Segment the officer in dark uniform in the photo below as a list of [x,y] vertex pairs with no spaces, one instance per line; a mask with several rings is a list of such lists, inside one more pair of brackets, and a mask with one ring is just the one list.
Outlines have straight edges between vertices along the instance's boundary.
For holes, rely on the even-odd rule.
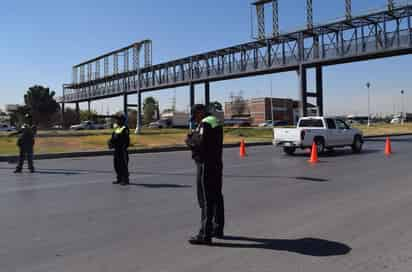
[[196,164],[197,170],[197,192],[198,200],[201,210],[201,227],[198,235],[190,238],[189,243],[200,245],[207,245],[212,243],[212,237],[222,238],[224,234],[224,202],[222,192],[222,175],[223,165],[222,160],[223,138],[223,127],[215,116],[211,115],[204,105],[197,104],[192,108],[192,118],[195,122],[197,126],[193,132],[189,133],[186,139],[186,143],[192,151],[192,157]]
[[116,172],[117,178],[113,183],[114,184],[129,185],[129,173],[128,166],[129,158],[128,149],[130,142],[129,128],[128,128],[125,116],[121,115],[116,117],[116,124],[115,124],[111,139],[109,141],[109,148],[114,150],[114,168]]
[[26,113],[25,118],[25,122],[21,128],[15,133],[9,135],[19,135],[17,142],[17,146],[19,147],[19,159],[18,164],[14,173],[21,173],[23,166],[25,158],[27,157],[28,165],[30,172],[33,173],[35,171],[33,163],[33,150],[35,141],[34,139],[37,130],[35,126],[32,125],[32,119],[30,115]]

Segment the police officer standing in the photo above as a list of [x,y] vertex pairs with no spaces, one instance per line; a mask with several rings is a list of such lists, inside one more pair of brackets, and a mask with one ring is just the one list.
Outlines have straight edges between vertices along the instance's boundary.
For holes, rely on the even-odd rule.
[[114,130],[111,138],[109,141],[109,148],[114,150],[114,168],[116,172],[117,178],[112,184],[129,185],[129,173],[128,166],[129,158],[128,149],[130,141],[129,129],[126,122],[127,122],[125,115],[116,116],[116,122],[114,126]]
[[34,138],[37,130],[35,126],[32,125],[32,119],[30,115],[26,113],[25,118],[25,122],[21,128],[15,133],[10,134],[9,136],[15,135],[19,135],[17,142],[17,146],[19,147],[19,159],[18,164],[14,173],[21,173],[23,166],[25,158],[27,157],[28,165],[30,172],[33,173],[35,171],[33,163],[33,150],[35,141]]
[[188,243],[199,245],[209,245],[212,241],[212,237],[218,238],[222,238],[224,234],[224,202],[222,192],[222,175],[223,165],[222,160],[223,138],[223,128],[215,116],[211,115],[206,109],[204,105],[198,104],[193,107],[192,112],[192,117],[197,126],[193,132],[189,133],[186,139],[186,143],[192,151],[192,157],[196,164],[197,170],[197,194],[198,200],[201,210],[201,227],[198,235],[190,238]]

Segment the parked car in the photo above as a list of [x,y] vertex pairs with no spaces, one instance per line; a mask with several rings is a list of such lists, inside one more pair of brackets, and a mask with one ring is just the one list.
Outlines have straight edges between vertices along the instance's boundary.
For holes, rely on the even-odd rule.
[[285,126],[289,125],[289,122],[287,121],[280,120],[276,121],[267,121],[263,123],[258,124],[258,127],[270,127],[272,126],[276,127]]
[[251,126],[251,121],[248,119],[224,119],[224,125],[226,126],[243,127],[247,127]]
[[267,127],[271,126],[271,121],[268,121],[258,124],[258,127]]
[[105,125],[103,124],[98,124],[92,121],[84,121],[77,125],[72,125],[70,128],[70,129],[75,130],[91,130],[104,129],[105,127]]
[[151,128],[166,128],[170,126],[170,121],[168,120],[163,119],[153,122],[151,122],[148,127]]
[[51,127],[53,128],[51,129],[58,130],[63,129],[63,126],[61,125],[55,125]]
[[3,132],[10,132],[18,130],[13,126],[12,126],[5,124],[0,124],[0,131]]
[[395,117],[397,118],[393,118],[390,122],[392,124],[401,124],[402,122],[402,118],[401,118]]
[[363,135],[361,131],[357,129],[351,128],[341,119],[320,117],[306,117],[300,119],[296,128],[289,129],[279,128],[274,129],[274,135],[273,144],[277,146],[282,146],[285,153],[292,155],[299,148],[303,149],[311,147],[313,143],[317,143],[318,152],[323,153],[327,149],[331,149],[339,147],[351,147],[354,153],[359,153],[362,151],[363,141]]

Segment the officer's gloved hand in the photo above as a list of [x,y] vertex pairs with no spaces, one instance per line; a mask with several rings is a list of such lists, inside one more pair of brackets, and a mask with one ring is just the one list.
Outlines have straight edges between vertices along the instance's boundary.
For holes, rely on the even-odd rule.
[[193,134],[191,133],[192,132],[188,133],[186,137],[185,142],[188,147],[191,147],[191,142]]
[[114,148],[113,145],[112,141],[110,139],[108,142],[108,147],[109,149],[113,149]]

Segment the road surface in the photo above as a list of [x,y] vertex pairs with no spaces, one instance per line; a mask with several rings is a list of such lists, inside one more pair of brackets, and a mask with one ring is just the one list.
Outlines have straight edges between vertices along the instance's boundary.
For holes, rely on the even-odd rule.
[[248,149],[248,157],[243,160],[239,158],[237,149],[225,149],[224,189],[227,223],[225,240],[216,240],[213,247],[192,246],[187,243],[187,238],[198,231],[200,214],[195,197],[195,171],[188,152],[133,155],[130,163],[132,187],[113,186],[112,158],[108,157],[46,160],[36,162],[38,173],[12,174],[14,165],[0,162],[0,270],[6,272],[64,272],[68,271],[107,272],[151,272],[254,271],[259,272],[288,271],[322,272],[355,271],[412,271],[412,138],[404,137],[393,141],[394,156],[387,158],[383,154],[384,140],[367,141],[364,154],[354,155],[348,150],[322,156],[318,165],[309,165],[305,154],[288,157],[275,148],[267,146]]

